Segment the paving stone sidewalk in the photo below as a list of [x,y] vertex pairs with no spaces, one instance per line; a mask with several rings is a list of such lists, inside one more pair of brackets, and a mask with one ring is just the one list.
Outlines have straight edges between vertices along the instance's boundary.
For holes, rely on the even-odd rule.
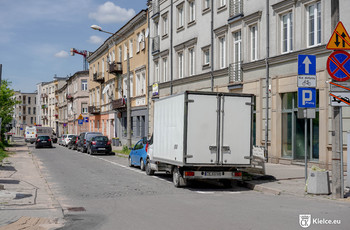
[[5,159],[0,167],[0,184],[4,189],[0,191],[0,230],[19,229],[29,230],[30,229],[54,229],[62,226],[63,213],[61,207],[54,197],[50,189],[41,173],[35,157],[30,153],[26,144],[22,140],[16,140],[12,147],[8,148],[7,151],[12,152],[11,156]]

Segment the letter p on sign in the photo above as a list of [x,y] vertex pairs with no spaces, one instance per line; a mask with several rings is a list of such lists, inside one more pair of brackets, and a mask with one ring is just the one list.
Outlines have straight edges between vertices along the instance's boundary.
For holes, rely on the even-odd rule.
[[301,108],[315,108],[316,106],[316,89],[314,88],[298,88],[298,107]]

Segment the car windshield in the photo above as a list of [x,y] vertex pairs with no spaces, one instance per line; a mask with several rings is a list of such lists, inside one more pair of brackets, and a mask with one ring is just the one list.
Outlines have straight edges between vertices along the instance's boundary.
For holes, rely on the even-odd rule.
[[39,136],[38,139],[43,140],[48,140],[51,138],[48,136]]
[[76,135],[69,135],[68,138],[72,138]]
[[95,139],[93,140],[98,141],[108,141],[108,138],[104,136],[97,136],[93,138]]

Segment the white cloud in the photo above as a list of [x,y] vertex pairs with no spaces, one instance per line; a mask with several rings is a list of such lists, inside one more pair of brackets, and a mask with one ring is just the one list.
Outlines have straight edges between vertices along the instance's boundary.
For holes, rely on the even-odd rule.
[[103,43],[105,39],[101,37],[93,35],[94,36],[90,36],[90,39],[87,41],[93,44],[97,44],[99,45]]
[[61,50],[61,51],[55,54],[54,56],[60,58],[65,58],[69,56],[68,52],[67,52],[63,50]]
[[120,6],[114,5],[115,4],[109,1],[98,7],[97,12],[91,13],[89,14],[89,18],[97,20],[100,23],[113,23],[122,22],[126,21],[130,19],[135,15],[135,11],[133,9],[129,9],[121,8]]

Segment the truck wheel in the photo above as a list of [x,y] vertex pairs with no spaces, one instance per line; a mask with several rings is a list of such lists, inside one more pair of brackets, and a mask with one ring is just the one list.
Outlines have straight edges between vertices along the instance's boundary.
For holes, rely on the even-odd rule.
[[145,170],[147,175],[154,175],[154,170],[151,169],[151,165],[149,160],[148,159],[146,163]]
[[141,157],[140,163],[140,167],[141,171],[145,171],[145,165],[143,160]]
[[184,178],[182,176],[179,170],[179,168],[175,167],[173,171],[173,180],[174,186],[178,188],[179,187],[186,186],[186,182]]

